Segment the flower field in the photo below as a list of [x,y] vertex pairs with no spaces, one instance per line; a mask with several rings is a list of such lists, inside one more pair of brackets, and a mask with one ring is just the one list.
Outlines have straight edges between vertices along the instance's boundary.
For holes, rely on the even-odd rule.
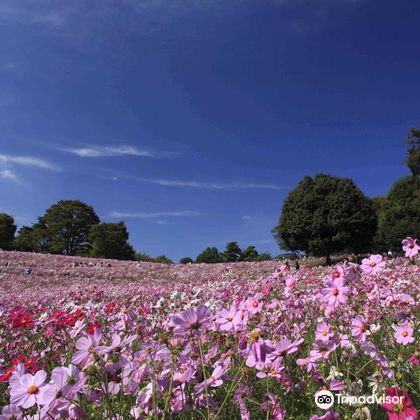
[[[296,270],[274,261],[252,263],[168,265],[0,251],[0,419],[54,419],[58,418],[127,419],[159,418],[202,419],[416,419],[420,396],[419,344],[417,338],[420,269],[417,244],[409,238],[403,243],[406,257],[383,260],[381,256],[372,256],[357,264],[340,264],[330,267],[306,267]],[[326,410],[317,407],[314,396],[321,389],[352,396],[402,396],[402,403],[335,405]]]

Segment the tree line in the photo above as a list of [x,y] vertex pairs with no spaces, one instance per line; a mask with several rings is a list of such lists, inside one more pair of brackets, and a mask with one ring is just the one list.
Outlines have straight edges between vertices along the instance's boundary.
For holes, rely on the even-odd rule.
[[[328,264],[332,255],[343,252],[355,253],[401,251],[401,239],[410,236],[420,239],[420,128],[411,128],[407,140],[408,148],[406,162],[411,174],[396,181],[386,197],[382,196],[370,198],[365,196],[351,179],[337,177],[321,173],[312,178],[307,176],[289,193],[284,202],[278,222],[272,232],[281,249],[294,252],[304,252],[307,256],[325,257]],[[129,235],[125,222],[109,223],[101,222],[94,209],[89,205],[78,200],[61,200],[53,205],[31,226],[23,226],[16,235],[17,228],[12,216],[0,213],[0,249],[86,256],[117,259],[172,263],[165,255],[154,257],[136,251],[128,241]],[[273,258],[267,252],[259,254],[253,245],[242,250],[236,242],[229,242],[222,253],[215,247],[207,247],[194,260],[189,257],[181,258],[180,263],[209,263],[268,260]]]
[[407,139],[408,148],[406,162],[411,174],[396,181],[391,188],[387,196],[369,198],[365,196],[351,179],[337,177],[321,173],[312,178],[307,176],[289,193],[284,202],[277,226],[273,227],[273,234],[281,248],[292,251],[302,251],[309,255],[326,258],[326,263],[330,262],[331,255],[344,252],[357,254],[367,252],[401,252],[401,240],[408,236],[420,239],[420,129],[412,128]]

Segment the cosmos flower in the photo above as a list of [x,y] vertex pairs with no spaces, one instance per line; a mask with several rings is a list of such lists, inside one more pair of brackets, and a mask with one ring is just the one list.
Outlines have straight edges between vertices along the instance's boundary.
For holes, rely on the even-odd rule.
[[18,382],[14,382],[11,386],[10,393],[10,401],[12,405],[16,405],[26,409],[31,407],[36,404],[43,405],[48,403],[55,397],[51,397],[50,391],[51,385],[46,384],[47,375],[45,371],[41,370],[34,375],[30,374],[25,374],[21,376]]
[[406,345],[415,341],[415,337],[413,335],[414,330],[413,330],[412,326],[407,322],[409,321],[405,321],[399,325],[395,328],[395,331],[394,336],[396,341],[400,344]]
[[323,292],[323,300],[329,308],[334,309],[341,304],[345,304],[347,301],[347,295],[349,292],[349,288],[345,284],[344,279],[340,278],[335,279],[330,279],[327,283],[328,287],[323,289],[322,294]]
[[210,325],[210,314],[208,309],[205,305],[200,305],[199,307],[193,308],[188,309],[173,317],[172,321],[175,326],[174,331],[174,335],[184,335],[189,332],[198,333],[203,333],[207,330]]
[[420,247],[417,243],[417,239],[413,239],[412,237],[408,237],[402,241],[403,248],[402,246],[402,248],[405,253],[405,256],[411,258],[418,254]]
[[395,387],[393,388],[386,388],[386,395],[390,397],[401,397],[402,401],[397,403],[392,402],[383,404],[388,416],[388,420],[414,420],[418,419],[418,414],[417,410],[413,407],[411,398],[407,392],[404,392],[400,389]]
[[365,318],[363,316],[359,315],[355,317],[355,318],[352,322],[351,326],[352,336],[356,338],[359,342],[365,342],[368,334],[369,335],[370,335]]
[[362,261],[361,267],[362,271],[366,274],[373,275],[375,275],[379,273],[384,269],[385,265],[385,261],[383,261],[383,259],[381,255],[377,254],[378,255],[372,255],[368,258],[364,258]]

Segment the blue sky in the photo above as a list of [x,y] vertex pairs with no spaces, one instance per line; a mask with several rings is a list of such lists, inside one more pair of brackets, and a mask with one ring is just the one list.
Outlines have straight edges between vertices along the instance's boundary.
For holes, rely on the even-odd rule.
[[30,224],[58,199],[80,199],[93,206],[104,221],[126,220],[134,248],[153,255],[164,254],[176,260],[184,256],[195,256],[208,244],[222,249],[227,241],[236,240],[242,245],[255,244],[259,250],[280,253],[269,231],[277,222],[283,199],[304,175],[324,172],[352,178],[368,196],[386,194],[394,180],[409,173],[403,163],[406,148],[404,141],[409,128],[420,122],[420,36],[418,30],[420,3],[416,0],[395,1],[379,0],[140,0],[98,1],[2,0],[0,8],[0,210],[14,214],[19,225]]

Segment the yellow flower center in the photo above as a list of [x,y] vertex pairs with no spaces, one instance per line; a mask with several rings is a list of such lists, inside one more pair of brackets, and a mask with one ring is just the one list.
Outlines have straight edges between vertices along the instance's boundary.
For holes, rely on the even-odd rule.
[[336,290],[333,290],[332,295],[337,296],[339,293],[338,289],[334,289]]
[[38,393],[39,389],[36,385],[32,385],[27,389],[27,393],[30,394],[34,394]]
[[323,330],[322,333],[323,336],[326,336],[327,335],[327,331],[325,330]]
[[376,263],[372,261],[370,264],[370,267],[375,267],[376,265]]
[[407,331],[403,331],[402,334],[403,337],[405,337],[409,334],[408,333]]

